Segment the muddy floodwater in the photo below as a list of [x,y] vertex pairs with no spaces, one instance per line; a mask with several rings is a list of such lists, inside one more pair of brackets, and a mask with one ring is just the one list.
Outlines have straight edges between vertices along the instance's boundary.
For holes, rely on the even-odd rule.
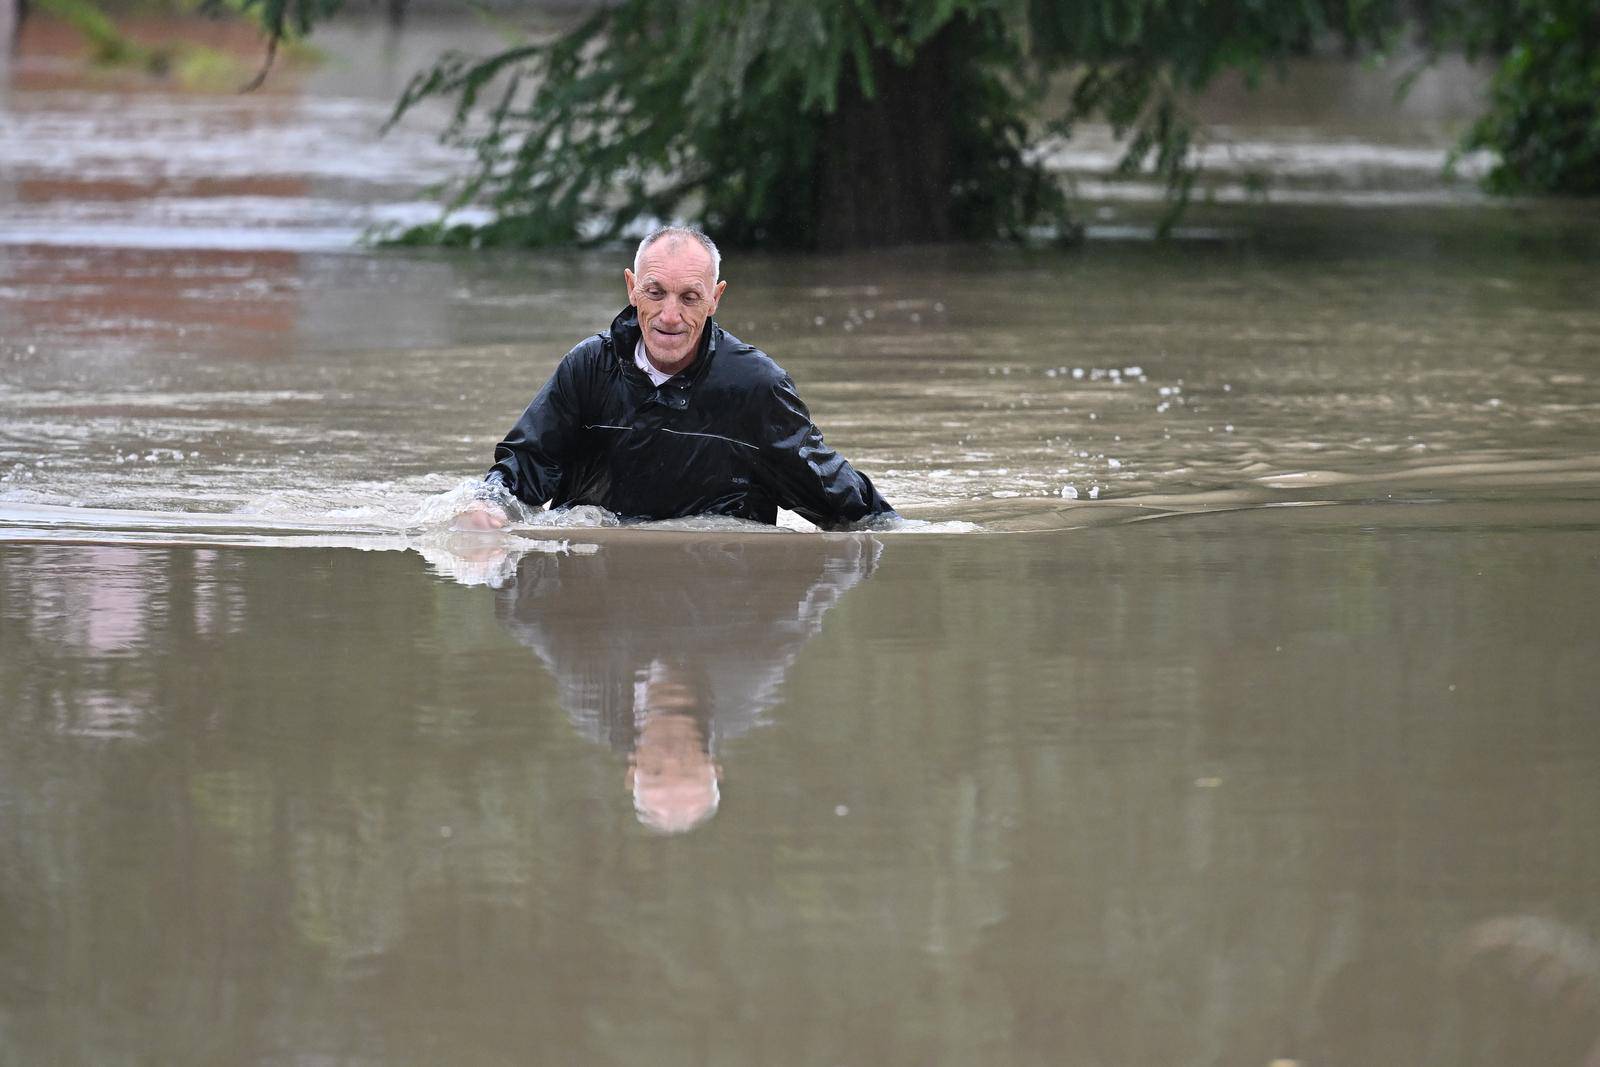
[[617,311],[625,251],[459,254],[355,246],[363,227],[426,216],[418,188],[461,162],[420,129],[372,135],[402,77],[332,66],[255,97],[127,88],[80,76],[47,36],[31,36],[0,72],[0,616],[0,1064],[573,1064],[1594,1065],[1600,1056],[1600,224],[1591,207],[1492,204],[1418,174],[1450,139],[1416,116],[1393,129],[1296,127],[1284,114],[1235,116],[1258,152],[1332,168],[1281,202],[1201,204],[1180,241],[1158,245],[1126,189],[1087,207],[1095,239],[1079,249],[966,248],[824,257],[729,253],[721,322],[786,365],[828,436],[912,520],[906,530],[834,534],[706,521],[619,528],[586,514],[482,536],[451,534],[443,520],[561,354]]

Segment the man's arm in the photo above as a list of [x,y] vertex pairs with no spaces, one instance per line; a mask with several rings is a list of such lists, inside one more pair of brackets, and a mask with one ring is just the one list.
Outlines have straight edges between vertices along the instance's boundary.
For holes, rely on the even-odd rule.
[[892,516],[896,513],[866,477],[826,444],[788,375],[781,375],[770,387],[763,438],[763,463],[768,484],[778,503],[824,529],[838,528],[881,516]]
[[[495,450],[495,463],[483,480],[493,496],[503,492],[537,508],[553,497],[565,466],[571,462],[581,431],[581,381],[585,366],[591,360],[590,340],[570,351]],[[504,509],[487,499],[476,501],[456,517],[455,526],[466,529],[494,529],[505,525]]]

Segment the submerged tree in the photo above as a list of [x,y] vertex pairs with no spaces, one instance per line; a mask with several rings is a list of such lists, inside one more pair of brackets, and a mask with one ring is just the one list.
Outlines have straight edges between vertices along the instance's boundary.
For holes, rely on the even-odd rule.
[[[471,205],[493,213],[486,226],[439,224],[412,229],[400,239],[427,243],[540,244],[606,239],[647,218],[696,218],[729,242],[805,248],[848,248],[1022,233],[1039,224],[1070,231],[1062,189],[1043,164],[1040,147],[1086,120],[1103,118],[1126,143],[1120,172],[1150,172],[1166,182],[1175,219],[1194,181],[1191,147],[1200,129],[1183,105],[1222,72],[1239,72],[1251,83],[1317,43],[1338,38],[1350,51],[1382,54],[1408,33],[1421,33],[1435,52],[1451,46],[1502,59],[1487,112],[1465,142],[1498,154],[1487,184],[1499,192],[1600,193],[1600,5],[1591,0],[912,0],[616,0],[562,34],[477,58],[449,52],[410,82],[395,110],[394,122],[426,99],[448,100],[455,111],[444,137],[475,152],[472,169],[442,192],[446,214]],[[268,56],[339,9],[343,0],[198,0],[204,8],[249,11],[269,33]],[[100,0],[48,0],[88,7]]]
[[1356,45],[1378,46],[1397,15],[1385,2],[1268,4],[1245,0],[756,0],[710,0],[684,5],[623,0],[552,41],[529,44],[481,59],[450,53],[412,82],[396,108],[396,118],[430,97],[453,100],[456,118],[445,136],[476,151],[476,168],[446,194],[449,208],[486,205],[497,217],[485,227],[435,225],[409,232],[410,241],[534,244],[613,236],[641,217],[696,217],[732,243],[844,248],[1020,233],[1032,225],[1066,223],[1062,191],[1032,149],[1044,136],[1067,135],[1080,120],[1104,116],[1128,142],[1122,170],[1153,169],[1181,202],[1193,177],[1186,161],[1195,125],[1181,103],[1227,69],[1253,78],[1331,32]]

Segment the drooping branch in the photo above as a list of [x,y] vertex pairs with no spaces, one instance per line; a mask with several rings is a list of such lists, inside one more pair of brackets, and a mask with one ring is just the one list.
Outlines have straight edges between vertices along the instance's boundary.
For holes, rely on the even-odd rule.
[[266,54],[259,70],[248,82],[239,89],[240,94],[251,93],[260,87],[265,81],[273,65],[279,44],[282,38],[281,32],[275,31],[269,35]]

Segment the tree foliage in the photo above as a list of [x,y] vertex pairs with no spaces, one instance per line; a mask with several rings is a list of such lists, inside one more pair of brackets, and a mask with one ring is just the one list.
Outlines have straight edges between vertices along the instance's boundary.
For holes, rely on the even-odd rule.
[[1492,83],[1488,111],[1473,125],[1465,146],[1492,150],[1498,157],[1485,182],[1492,191],[1507,193],[1553,193],[1600,196],[1600,5],[1590,0],[1516,0],[1497,23],[1483,29],[1510,43]]
[[[1499,192],[1600,194],[1600,6],[1593,0],[848,0],[615,0],[558,35],[517,43],[489,57],[448,52],[411,81],[394,110],[395,122],[425,100],[445,100],[454,114],[443,137],[474,152],[474,165],[442,191],[444,220],[400,235],[412,242],[531,245],[607,239],[646,220],[693,217],[731,243],[840,248],[1022,233],[1040,225],[1071,232],[1062,189],[1042,163],[1040,146],[1090,120],[1106,120],[1126,146],[1118,170],[1153,175],[1166,183],[1174,221],[1195,179],[1192,147],[1201,130],[1184,105],[1222,72],[1240,72],[1251,85],[1314,45],[1340,39],[1350,53],[1384,54],[1407,35],[1420,34],[1434,54],[1452,47],[1500,61],[1486,110],[1463,144],[1497,155],[1486,184]],[[281,43],[305,35],[343,0],[198,0],[204,10],[245,12],[260,21],[269,41],[260,83]],[[40,0],[77,22],[107,55],[127,46],[91,0]],[[451,224],[451,213],[467,206],[491,212],[486,225]]]
[[[1019,233],[1036,224],[1065,222],[1062,193],[1030,150],[1042,134],[1068,135],[1084,119],[1105,117],[1128,142],[1122,170],[1153,170],[1182,202],[1193,176],[1187,158],[1195,124],[1181,102],[1226,69],[1254,78],[1329,33],[1370,48],[1382,44],[1397,16],[1387,1],[1304,0],[1289,4],[1236,0],[721,0],[680,5],[624,0],[553,40],[524,44],[483,59],[450,53],[412,81],[396,108],[396,118],[431,97],[451,100],[455,117],[445,137],[474,150],[477,166],[447,193],[447,207],[487,206],[497,219],[485,227],[424,227],[409,239],[528,244],[611,237],[641,218],[697,217],[731,242],[840,247]],[[1046,91],[1065,76],[1068,91]]]
[[267,52],[258,73],[241,90],[248,92],[259,87],[268,75],[281,45],[310,34],[315,26],[338,12],[344,0],[200,0],[199,9],[214,16],[237,10],[258,21],[267,35]]
[[[336,10],[341,0],[126,0],[120,3],[103,0],[27,0],[25,14],[36,12],[60,20],[78,33],[87,45],[87,58],[95,67],[138,71],[154,77],[174,78],[188,87],[237,86],[243,77],[237,61],[229,53],[180,36],[153,42],[126,32],[117,20],[126,14],[177,16],[204,14],[215,17],[248,13],[265,23],[269,34],[269,57],[248,87],[253,88],[261,84],[281,41],[308,33],[314,24]],[[292,21],[268,9],[267,2],[307,4],[305,11]],[[275,17],[284,23],[275,33],[270,24]]]

